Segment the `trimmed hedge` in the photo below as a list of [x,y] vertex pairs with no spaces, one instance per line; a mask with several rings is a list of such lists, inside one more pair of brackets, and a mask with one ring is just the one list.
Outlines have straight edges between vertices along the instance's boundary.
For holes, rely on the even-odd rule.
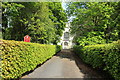
[[2,69],[2,78],[6,79],[10,79],[17,78],[21,77],[23,73],[28,72],[26,71],[34,70],[38,64],[42,64],[44,62],[48,59],[52,57],[55,53],[60,51],[61,50],[61,46],[49,45],[45,44],[31,43],[17,41],[7,40],[2,40],[1,44],[1,48],[2,52],[1,54],[2,58],[1,56],[2,62],[1,60],[2,64],[2,67],[1,65]]
[[114,43],[105,44],[91,45],[90,45],[82,47],[83,46],[74,46],[74,52],[78,54],[81,58],[82,60],[88,64],[92,65],[94,69],[95,68],[100,68],[104,70],[109,71],[107,72],[111,74],[109,75],[112,75],[116,80],[120,79],[120,40],[116,41],[112,42]]

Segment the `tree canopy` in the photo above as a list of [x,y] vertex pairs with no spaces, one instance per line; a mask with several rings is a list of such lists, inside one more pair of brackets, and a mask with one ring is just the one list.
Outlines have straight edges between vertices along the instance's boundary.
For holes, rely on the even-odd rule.
[[67,17],[65,12],[64,11],[60,2],[3,2],[2,7],[2,18],[3,22],[2,23],[3,39],[14,40],[22,41],[24,36],[26,35],[30,35],[31,36],[31,40],[32,42],[45,43],[47,44],[52,43],[57,44],[57,43],[60,39],[58,38],[62,35],[62,31],[63,31],[65,26],[65,22],[67,22]]
[[67,7],[66,11],[68,14],[68,16],[75,16],[75,17],[71,23],[72,25],[71,29],[71,33],[76,34],[76,36],[74,38],[74,42],[76,42],[78,44],[83,45],[96,44],[107,43],[118,40],[119,38],[120,40],[120,21],[119,23],[120,19],[120,2],[70,2],[72,3],[68,3],[68,7]]

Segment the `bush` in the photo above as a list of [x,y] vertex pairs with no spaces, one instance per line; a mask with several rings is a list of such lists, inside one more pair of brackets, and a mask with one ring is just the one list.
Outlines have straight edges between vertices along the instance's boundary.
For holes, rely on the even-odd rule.
[[60,45],[56,45],[56,52],[60,52],[62,48],[62,46]]
[[78,36],[80,37],[76,38],[76,41],[79,45],[84,46],[89,45],[102,44],[106,43],[106,40],[103,38],[104,36],[103,37],[104,33],[102,32],[96,31],[98,32],[90,31],[92,32],[87,32],[83,35],[85,36]]
[[48,59],[52,57],[56,52],[60,51],[60,46],[50,45],[45,44],[31,43],[16,41],[14,41],[2,40],[1,47],[2,52],[1,54],[2,58],[1,56],[2,62],[1,60],[2,64],[2,67],[1,65],[2,69],[2,78],[7,79],[17,78],[21,77],[23,73],[28,72],[26,71],[34,70],[34,69],[38,64],[42,64],[44,62]]
[[100,68],[109,72],[111,76],[112,75],[115,79],[120,79],[120,40],[114,42],[113,43],[107,44],[106,44],[90,45],[82,47],[83,46],[74,46],[74,52],[78,54],[81,58],[82,60],[88,64],[92,65],[94,69],[95,68]]

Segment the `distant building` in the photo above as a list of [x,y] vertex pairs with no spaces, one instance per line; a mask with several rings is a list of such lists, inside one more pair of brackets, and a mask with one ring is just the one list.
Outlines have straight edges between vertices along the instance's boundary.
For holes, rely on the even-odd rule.
[[66,27],[64,31],[63,30],[63,34],[59,43],[58,44],[58,45],[62,45],[63,50],[64,49],[69,49],[71,48],[76,44],[72,42],[72,41],[74,37],[74,36],[70,34],[70,25],[71,27],[70,23],[66,23]]

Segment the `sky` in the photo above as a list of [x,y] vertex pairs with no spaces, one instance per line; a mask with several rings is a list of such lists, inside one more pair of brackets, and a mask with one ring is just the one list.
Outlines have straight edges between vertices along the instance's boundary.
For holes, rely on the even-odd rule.
[[64,10],[66,10],[66,6],[67,7],[65,2],[62,2],[62,6]]
[[[62,1],[62,6],[65,11],[67,7],[67,3],[63,2]],[[67,22],[71,22],[74,17],[75,19],[75,16],[72,16],[68,18],[69,21]]]

